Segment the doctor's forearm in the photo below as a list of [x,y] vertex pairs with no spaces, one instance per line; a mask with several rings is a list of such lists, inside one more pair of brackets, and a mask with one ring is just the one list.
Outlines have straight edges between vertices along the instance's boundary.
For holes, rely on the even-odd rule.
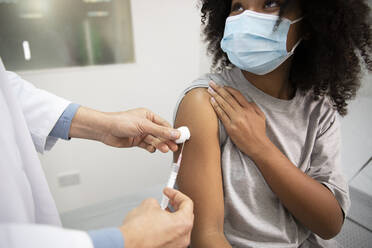
[[72,120],[69,135],[72,138],[78,138],[94,140],[101,141],[103,136],[108,131],[110,123],[109,119],[109,115],[107,113],[101,112],[85,107],[80,107],[77,111],[73,119]]

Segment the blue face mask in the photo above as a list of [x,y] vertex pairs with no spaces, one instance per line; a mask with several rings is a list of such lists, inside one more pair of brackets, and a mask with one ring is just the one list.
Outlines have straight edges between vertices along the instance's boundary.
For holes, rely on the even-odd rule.
[[276,69],[292,55],[302,39],[299,40],[289,53],[287,52],[286,45],[288,32],[291,24],[297,23],[303,19],[302,17],[292,22],[286,18],[282,18],[280,25],[274,31],[274,28],[279,17],[275,15],[264,14],[248,10],[240,14],[227,18],[225,27],[224,36],[221,42],[221,48],[227,55],[231,63],[243,70],[259,75],[264,75]]

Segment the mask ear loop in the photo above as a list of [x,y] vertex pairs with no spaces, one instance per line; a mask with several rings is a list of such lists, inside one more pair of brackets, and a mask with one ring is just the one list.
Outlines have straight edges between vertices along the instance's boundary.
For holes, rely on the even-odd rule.
[[300,44],[303,39],[304,38],[300,38],[298,42],[296,43],[292,49],[288,54],[289,54],[289,56],[293,55],[295,50]]
[[[293,55],[295,50],[299,45],[303,39],[302,36],[299,40],[294,46],[288,54],[289,54],[289,56]],[[291,22],[291,25],[297,23],[301,21],[306,17],[304,16],[302,17],[301,17]]]
[[[287,59],[293,55],[295,50],[299,45],[303,39],[304,38],[300,38],[300,39],[294,46],[291,51],[287,53],[287,54],[282,60],[277,67],[266,73],[269,73],[273,71],[286,61]],[[261,74],[260,74],[258,75],[263,75]]]
[[304,16],[302,17],[301,17],[291,22],[291,26],[293,24],[295,24],[301,21],[306,17]]

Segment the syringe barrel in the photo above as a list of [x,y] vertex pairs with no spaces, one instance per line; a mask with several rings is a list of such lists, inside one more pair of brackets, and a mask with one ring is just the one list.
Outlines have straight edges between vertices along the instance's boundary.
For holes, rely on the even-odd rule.
[[[179,166],[177,163],[173,163],[172,166],[170,175],[168,180],[167,185],[166,187],[170,188],[174,188],[177,178],[178,172],[180,167]],[[166,209],[169,203],[169,198],[165,195],[163,193],[161,204],[160,203],[162,210]]]

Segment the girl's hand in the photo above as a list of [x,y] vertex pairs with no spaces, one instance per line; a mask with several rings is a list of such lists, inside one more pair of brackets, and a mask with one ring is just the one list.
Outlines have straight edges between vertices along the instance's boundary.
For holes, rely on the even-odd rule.
[[230,87],[222,87],[211,81],[208,91],[211,96],[210,101],[219,118],[222,122],[229,136],[238,148],[253,159],[264,152],[267,145],[270,142],[266,134],[266,125],[265,121],[266,119],[264,114],[254,102],[248,102],[246,98],[237,90]]

